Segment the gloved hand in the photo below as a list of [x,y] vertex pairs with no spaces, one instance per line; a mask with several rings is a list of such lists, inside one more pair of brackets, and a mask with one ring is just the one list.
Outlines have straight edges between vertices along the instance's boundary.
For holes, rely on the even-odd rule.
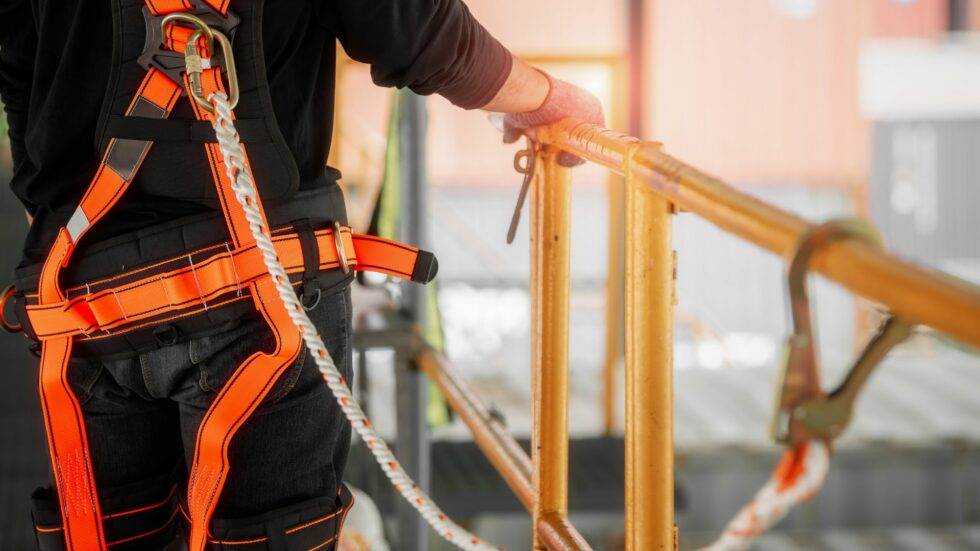
[[[514,143],[527,131],[535,127],[551,124],[570,117],[579,119],[601,126],[606,125],[602,105],[596,97],[582,88],[555,78],[541,71],[549,80],[550,90],[543,104],[535,111],[520,113],[509,113],[504,118],[504,143]],[[558,160],[559,164],[566,167],[573,167],[585,163],[582,159],[566,152],[562,152]]]

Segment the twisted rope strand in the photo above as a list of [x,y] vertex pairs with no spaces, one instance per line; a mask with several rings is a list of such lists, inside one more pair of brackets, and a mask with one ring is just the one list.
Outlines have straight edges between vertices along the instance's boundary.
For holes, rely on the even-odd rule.
[[323,377],[342,410],[396,489],[421,515],[437,534],[463,550],[485,551],[496,549],[454,523],[417,485],[401,466],[386,443],[377,433],[354,397],[297,297],[278,258],[267,226],[258,207],[259,199],[252,176],[245,163],[245,154],[234,124],[232,109],[224,92],[215,92],[209,98],[215,108],[214,127],[232,190],[243,209],[251,231],[269,274],[293,324],[299,329],[305,342]]
[[802,449],[790,450],[785,453],[781,462],[791,460],[791,454],[802,453],[801,457],[794,458],[802,462],[800,471],[781,472],[780,468],[758,492],[750,502],[744,506],[729,523],[718,540],[700,551],[741,551],[749,549],[756,540],[785,517],[795,506],[809,499],[818,492],[824,483],[829,470],[830,452],[826,444],[817,440],[812,440],[803,445]]

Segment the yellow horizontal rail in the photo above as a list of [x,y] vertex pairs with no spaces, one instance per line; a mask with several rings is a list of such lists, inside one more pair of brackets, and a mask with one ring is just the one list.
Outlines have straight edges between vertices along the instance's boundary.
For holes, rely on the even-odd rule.
[[[532,463],[527,454],[507,431],[503,423],[494,417],[465,380],[458,373],[455,367],[440,353],[427,347],[416,359],[417,366],[438,386],[453,410],[469,429],[477,445],[528,511],[533,511],[537,492],[532,483]],[[577,530],[561,516],[542,518],[540,530],[545,534],[544,542],[549,550],[589,550],[589,546]]]
[[534,500],[534,490],[531,479],[531,460],[517,442],[506,430],[503,424],[493,416],[451,364],[442,354],[430,349],[416,359],[417,365],[440,389],[452,409],[469,429],[481,450],[528,511],[532,511]]
[[[705,173],[663,152],[659,144],[642,143],[634,138],[573,119],[569,119],[538,132],[535,137],[540,141],[570,152],[624,174],[632,155],[632,175],[682,210],[696,214],[724,230],[783,257],[791,254],[797,242],[812,226],[809,221],[739,191],[723,181]],[[811,265],[813,270],[841,284],[856,294],[881,304],[902,318],[931,327],[973,346],[980,346],[980,290],[974,285],[939,271],[923,267],[858,242],[840,241],[815,252]]]

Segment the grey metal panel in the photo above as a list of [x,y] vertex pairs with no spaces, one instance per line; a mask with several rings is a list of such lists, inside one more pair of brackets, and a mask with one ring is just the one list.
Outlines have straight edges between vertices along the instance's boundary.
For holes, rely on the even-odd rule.
[[883,231],[890,247],[899,253],[935,266],[941,266],[944,261],[980,257],[980,160],[980,120],[875,122],[872,133],[871,204],[874,220]]
[[[399,125],[401,152],[401,168],[403,196],[401,207],[401,234],[403,239],[422,248],[428,248],[426,151],[427,117],[425,98],[409,92],[399,92],[402,114]],[[425,376],[416,369],[412,360],[404,351],[396,351],[397,450],[400,462],[422,491],[429,492],[431,485],[431,456],[429,429],[426,415],[428,399],[428,384]],[[411,504],[399,498],[398,503],[399,549],[425,551],[429,548],[429,528]],[[405,290],[403,307],[414,322],[424,326],[426,313],[424,287],[408,283]]]

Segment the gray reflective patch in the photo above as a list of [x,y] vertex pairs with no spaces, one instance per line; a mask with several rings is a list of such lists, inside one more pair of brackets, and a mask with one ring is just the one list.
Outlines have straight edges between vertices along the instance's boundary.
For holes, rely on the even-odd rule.
[[106,158],[105,164],[122,178],[127,181],[131,180],[144,155],[151,145],[151,142],[139,140],[123,139],[116,139],[113,144]]
[[150,118],[161,119],[166,117],[166,111],[141,96],[136,99],[136,100],[126,116],[133,117]]
[[79,237],[90,225],[89,220],[83,211],[79,206],[74,212],[66,225],[66,228],[70,235],[73,242],[77,242]]

